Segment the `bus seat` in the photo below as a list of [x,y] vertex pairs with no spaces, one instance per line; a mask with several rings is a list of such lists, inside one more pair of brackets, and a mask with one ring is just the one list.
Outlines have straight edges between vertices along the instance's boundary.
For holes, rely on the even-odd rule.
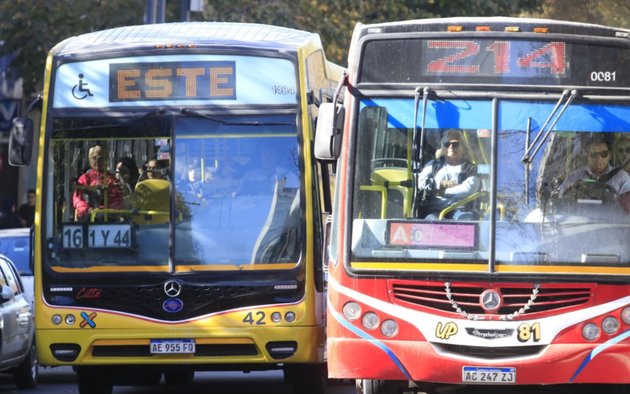
[[170,202],[170,181],[163,179],[146,179],[137,183],[134,194],[135,195],[137,215],[133,215],[133,221],[138,224],[163,224],[169,222]]

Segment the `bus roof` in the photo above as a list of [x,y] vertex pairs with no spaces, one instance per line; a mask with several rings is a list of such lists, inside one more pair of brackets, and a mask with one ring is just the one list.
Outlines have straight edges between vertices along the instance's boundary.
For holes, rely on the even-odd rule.
[[361,29],[357,38],[370,34],[387,33],[430,32],[445,32],[448,26],[457,25],[462,27],[464,31],[475,31],[476,26],[483,25],[490,25],[494,31],[503,31],[505,27],[512,26],[520,27],[521,31],[533,31],[533,27],[548,27],[548,33],[567,34],[576,34],[609,37],[621,37],[630,38],[630,29],[618,28],[586,23],[546,19],[505,17],[454,17],[450,18],[434,18],[363,25],[358,23],[357,29]]
[[127,48],[149,49],[161,45],[180,45],[245,47],[255,49],[297,50],[300,46],[311,40],[320,41],[318,34],[294,29],[269,25],[244,23],[210,22],[181,22],[175,23],[152,24],[120,27],[85,34],[68,38],[55,46],[51,52],[56,55],[70,55],[78,53],[102,52]]

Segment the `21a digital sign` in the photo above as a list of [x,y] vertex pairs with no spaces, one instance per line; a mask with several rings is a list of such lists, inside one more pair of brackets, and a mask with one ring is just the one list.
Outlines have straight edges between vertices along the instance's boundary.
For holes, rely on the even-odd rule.
[[236,100],[236,69],[234,61],[192,61],[188,62],[140,63],[122,63],[110,64],[109,70],[110,102],[118,102],[162,100]]
[[387,84],[401,83],[406,84],[454,84],[471,87],[492,85],[505,86],[560,86],[622,88],[630,88],[630,73],[625,72],[630,65],[630,43],[621,39],[591,40],[566,40],[559,36],[551,37],[541,35],[525,37],[518,37],[512,34],[496,33],[495,37],[446,34],[426,36],[414,36],[387,38],[378,35],[364,43],[358,78],[358,83]]
[[422,52],[423,73],[427,75],[461,75],[517,77],[532,77],[565,78],[569,76],[570,68],[567,56],[566,43],[557,41],[553,42],[523,41],[493,40],[470,39],[472,40],[429,40],[425,41],[426,46]]

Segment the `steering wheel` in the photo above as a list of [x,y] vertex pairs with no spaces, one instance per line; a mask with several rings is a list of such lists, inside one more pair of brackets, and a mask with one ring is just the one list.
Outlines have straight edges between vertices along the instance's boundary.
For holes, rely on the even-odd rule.
[[[473,201],[477,200],[481,198],[487,198],[489,194],[485,191],[480,191],[472,194],[458,201],[451,204],[447,207],[440,211],[438,218],[440,220],[444,219],[448,213]],[[501,221],[503,217],[501,214]]]

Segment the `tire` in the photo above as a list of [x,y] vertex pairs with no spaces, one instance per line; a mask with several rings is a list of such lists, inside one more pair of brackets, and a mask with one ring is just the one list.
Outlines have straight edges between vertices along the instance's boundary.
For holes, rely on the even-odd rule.
[[357,380],[356,385],[357,394],[398,394],[399,392],[397,383],[393,381],[367,379]]
[[14,372],[14,378],[16,386],[21,389],[31,389],[36,387],[38,383],[39,372],[37,356],[35,346],[34,340],[26,357],[19,365]]
[[77,367],[77,382],[79,394],[112,394],[113,390],[113,385],[111,377],[111,372],[105,367],[100,366],[94,367],[87,367],[83,366],[81,367]]
[[287,364],[284,368],[285,383],[291,384],[293,387],[293,393],[298,394],[324,394],[326,387],[327,373],[326,364]]
[[191,384],[193,382],[194,378],[195,371],[191,369],[178,369],[174,370],[168,370],[164,371],[164,377],[166,385],[171,386],[182,386]]

